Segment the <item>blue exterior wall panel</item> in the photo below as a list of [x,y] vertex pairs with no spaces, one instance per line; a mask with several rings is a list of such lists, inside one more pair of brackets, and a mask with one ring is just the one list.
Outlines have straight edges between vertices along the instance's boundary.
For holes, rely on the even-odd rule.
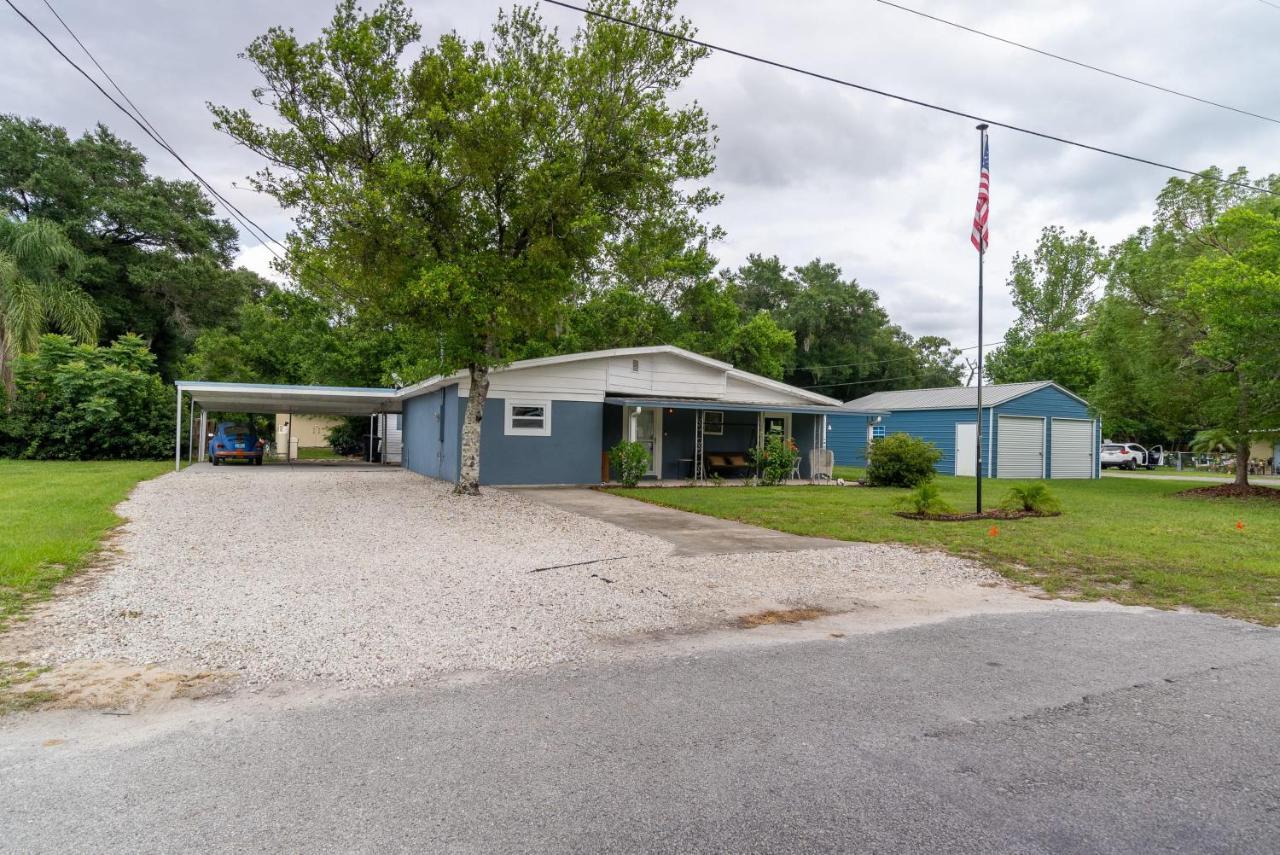
[[405,467],[420,474],[444,480],[456,480],[460,463],[461,417],[463,410],[455,385],[432,393],[407,399],[404,405],[402,421],[403,443],[402,461]]
[[865,454],[868,434],[869,416],[859,413],[844,414],[828,416],[828,425],[826,445],[833,453],[836,466],[864,467],[866,463]]
[[[960,423],[975,423],[975,409],[960,409],[922,410],[907,410],[890,413],[882,419],[886,435],[904,433],[918,437],[934,444],[943,455],[934,468],[941,474],[954,475],[956,462],[956,425]],[[988,429],[990,409],[983,410],[983,461],[984,475],[992,447],[991,438]]]
[[489,398],[486,403],[481,429],[480,480],[482,484],[521,485],[552,484],[594,484],[600,482],[604,408],[604,403],[551,400],[551,433],[547,436],[505,435],[505,398]]

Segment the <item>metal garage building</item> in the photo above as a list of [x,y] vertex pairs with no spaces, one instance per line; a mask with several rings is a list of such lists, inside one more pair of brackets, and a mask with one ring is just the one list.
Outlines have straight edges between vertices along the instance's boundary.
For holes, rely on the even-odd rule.
[[[1055,383],[1047,381],[984,386],[982,416],[984,477],[1021,479],[1098,477],[1099,425],[1090,413],[1087,402]],[[865,450],[870,439],[895,433],[906,433],[934,443],[943,455],[936,468],[942,474],[968,476],[976,475],[977,389],[971,386],[875,393],[846,403],[847,416],[830,417],[827,444],[834,452],[837,465],[865,466]]]

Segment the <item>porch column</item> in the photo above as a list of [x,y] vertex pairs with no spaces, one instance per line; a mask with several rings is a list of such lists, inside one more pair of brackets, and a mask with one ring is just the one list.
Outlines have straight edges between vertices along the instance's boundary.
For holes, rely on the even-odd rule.
[[181,408],[182,398],[182,390],[180,386],[175,384],[176,393],[175,410],[175,446],[174,457],[175,471],[180,470],[181,460],[181,444],[182,412]]

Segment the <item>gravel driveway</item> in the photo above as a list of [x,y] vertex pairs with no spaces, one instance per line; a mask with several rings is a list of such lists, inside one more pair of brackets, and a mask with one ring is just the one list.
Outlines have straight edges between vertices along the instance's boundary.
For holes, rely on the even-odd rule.
[[25,630],[31,638],[23,657],[45,663],[97,660],[168,664],[236,673],[249,683],[318,679],[349,686],[388,685],[446,672],[524,668],[618,653],[639,639],[730,627],[737,616],[760,608],[799,605],[874,611],[893,603],[921,614],[1003,597],[1035,602],[1004,589],[992,572],[955,557],[892,546],[859,544],[833,549],[732,555],[674,556],[668,542],[493,489],[478,498],[453,498],[449,486],[396,468],[212,467],[205,465],[145,482],[119,510],[129,520],[116,542],[120,554],[111,567],[43,609]]

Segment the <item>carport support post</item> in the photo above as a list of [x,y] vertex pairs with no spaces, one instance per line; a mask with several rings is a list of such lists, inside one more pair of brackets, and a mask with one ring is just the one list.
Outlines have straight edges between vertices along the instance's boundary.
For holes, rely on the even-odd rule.
[[197,458],[198,462],[204,462],[206,453],[207,421],[207,411],[202,407],[200,417],[200,442],[198,447]]
[[175,471],[180,470],[181,460],[181,446],[182,412],[181,406],[182,400],[182,389],[180,385],[175,384],[176,392],[175,417],[175,450],[174,455]]
[[187,446],[187,461],[189,465],[192,461],[193,457],[194,433],[195,426],[194,417],[194,397],[189,399],[189,408],[187,424],[188,441]]

